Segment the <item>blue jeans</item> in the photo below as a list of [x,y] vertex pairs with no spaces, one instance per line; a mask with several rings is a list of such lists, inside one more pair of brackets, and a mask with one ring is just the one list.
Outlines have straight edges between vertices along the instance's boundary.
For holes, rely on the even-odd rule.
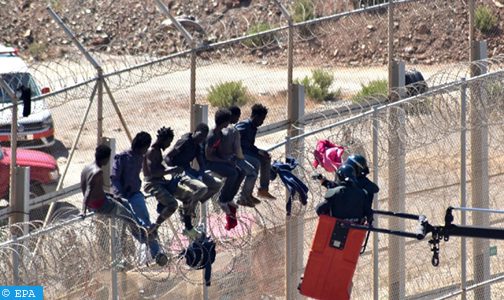
[[241,181],[239,181],[239,172],[238,168],[228,163],[221,162],[207,161],[207,169],[212,171],[216,173],[221,176],[226,178],[225,182],[221,190],[221,193],[218,200],[222,203],[227,203],[232,201],[238,190],[237,186],[239,187]]
[[[148,216],[142,220],[140,219],[135,211],[135,207],[131,203],[128,198],[128,202],[113,198],[107,195],[106,200],[103,206],[96,210],[90,209],[96,213],[118,218],[124,221],[128,226],[132,235],[139,243],[147,243],[147,238],[144,230],[139,230],[139,226],[145,227],[145,219],[150,223],[147,210],[145,203],[145,200],[143,200],[143,207]],[[160,251],[159,243],[154,239],[149,239],[148,244],[152,257],[155,257]],[[140,193],[142,198],[136,193],[129,198],[134,198],[134,204],[141,207],[140,199],[143,199],[143,194]]]
[[245,160],[251,164],[256,170],[260,175],[260,188],[263,189],[268,190],[270,181],[271,173],[270,174],[271,164],[271,158],[265,157],[265,156],[244,154]]
[[239,181],[240,183],[244,179],[243,185],[241,190],[240,197],[242,199],[248,199],[252,194],[254,186],[258,176],[258,170],[251,164],[245,160],[238,160],[237,165],[241,171]]
[[[146,228],[150,228],[152,225],[149,214],[146,204],[144,195],[139,191],[131,195],[128,199],[130,205],[133,213],[140,225]],[[150,250],[151,256],[154,257],[160,252],[160,246],[158,240],[153,238],[148,240],[143,234],[138,234],[134,237],[141,243],[147,243]]]

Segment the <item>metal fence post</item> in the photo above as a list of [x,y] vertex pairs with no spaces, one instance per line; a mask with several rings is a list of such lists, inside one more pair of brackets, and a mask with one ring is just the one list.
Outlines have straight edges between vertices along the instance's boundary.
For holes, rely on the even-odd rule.
[[[488,129],[486,111],[486,96],[484,89],[481,85],[472,85],[470,88],[470,115],[471,133],[470,137],[471,149],[471,201],[473,207],[485,208],[489,208],[489,182],[488,159]],[[481,239],[476,239],[473,243],[473,252],[474,258],[473,263],[475,284],[490,279],[490,271],[489,240]],[[471,76],[477,76],[487,72],[486,64],[481,62],[477,63],[474,62],[487,59],[487,46],[485,41],[472,43],[471,72]],[[485,227],[489,227],[489,215],[481,213],[473,213],[473,225]],[[475,299],[490,299],[490,285],[484,285],[475,289],[474,295]]]
[[0,86],[11,99],[13,106],[12,105],[11,126],[11,137],[10,135],[11,148],[10,176],[10,188],[10,204],[13,205],[16,201],[17,198],[16,193],[16,177],[15,175],[17,163],[17,139],[18,131],[17,133],[18,113],[18,99],[15,93],[4,79],[2,74],[0,76]]
[[394,2],[393,0],[389,0],[389,4],[387,9],[388,11],[388,92],[390,96],[392,92],[393,87],[394,89],[392,78],[393,77],[394,51],[393,41],[394,39],[394,26],[393,22],[394,10]]
[[97,144],[99,144],[103,136],[103,91],[104,81],[103,72],[101,68],[99,68],[97,74],[98,78],[97,87]]
[[[303,214],[297,215],[286,216],[286,299],[296,299],[300,298],[297,288],[303,267],[303,252],[304,230],[304,218]],[[304,85],[291,84],[292,102],[289,106],[288,110],[289,118],[289,127],[288,138],[286,146],[286,157],[290,156],[298,159],[298,163],[302,166],[303,162],[301,160],[304,147],[304,139],[291,140],[290,138],[299,135],[303,133],[303,125],[298,122],[304,115]]]
[[[86,49],[79,41],[74,34],[63,21],[57,13],[48,5],[47,9],[50,15],[57,24],[63,29],[65,33],[84,56],[89,63],[96,69],[98,78],[97,84],[93,89],[87,109],[82,121],[78,134],[74,142],[64,171],[57,186],[57,190],[61,189],[69,167],[72,160],[75,149],[78,142],[94,98],[96,92],[98,92],[98,122],[97,143],[100,142],[102,135],[102,120],[103,118],[102,113],[103,109],[102,105],[103,93],[103,69],[97,61]],[[45,227],[52,214],[55,204],[51,203],[43,225]],[[35,249],[38,249],[37,245]]]
[[111,296],[112,300],[116,300],[119,299],[118,278],[118,274],[116,264],[117,266],[117,258],[116,251],[118,247],[117,243],[119,239],[116,230],[116,226],[117,224],[115,218],[111,218],[109,221],[109,229],[111,241],[110,242],[110,252],[112,264],[111,271],[110,269],[111,275]]
[[[389,109],[389,128],[390,138],[388,142],[388,172],[389,186],[388,190],[389,204],[389,210],[394,211],[401,212],[405,210],[405,150],[403,138],[405,127],[405,112],[399,107]],[[398,300],[405,298],[405,241],[403,237],[389,236],[389,244],[388,257],[394,258],[389,260],[388,265],[389,287],[389,299]],[[390,96],[390,101],[394,102],[402,98],[404,93],[405,77],[405,67],[404,62],[393,62],[393,69],[392,84],[394,88]],[[392,218],[389,221],[389,227],[395,230],[404,230],[404,219]]]
[[[201,105],[195,104],[191,106],[195,116],[191,119],[191,128],[195,128],[192,131],[196,128],[199,123],[203,123],[208,124],[208,105]],[[207,211],[208,201],[201,204],[200,215],[201,225],[203,225],[203,231],[206,235],[207,229]],[[208,300],[209,298],[208,287],[205,283],[202,286],[202,300]],[[202,272],[203,282],[205,282],[205,272],[203,269]],[[192,164],[198,164],[195,160]]]
[[13,284],[11,285],[19,285],[20,281],[19,271],[20,257],[19,253],[20,249],[19,245],[17,243],[17,235],[13,234],[12,237],[13,246],[12,253],[12,262],[13,276],[12,281],[13,279]]
[[[375,184],[379,185],[378,166],[378,150],[379,128],[379,124],[377,108],[373,106],[373,116],[372,114],[373,122],[373,152],[372,156],[373,162],[373,180]],[[379,236],[377,232],[373,232],[373,300],[379,300]],[[379,209],[378,196],[377,194],[374,194],[373,209],[377,210]],[[379,219],[374,220],[375,226],[379,227]]]
[[16,199],[10,204],[11,208],[11,215],[9,219],[9,224],[24,223],[23,227],[16,227],[22,231],[15,233],[18,237],[28,233],[28,225],[26,224],[29,220],[29,210],[30,212],[29,203],[30,175],[30,167],[16,167],[14,176],[16,177],[16,184],[15,189]]
[[196,77],[197,61],[196,40],[192,36],[178,20],[170,13],[170,9],[165,5],[162,0],[156,0],[156,3],[161,12],[168,17],[174,26],[184,37],[187,41],[191,48],[190,78],[190,120],[191,132],[194,131],[195,127],[192,127],[196,120],[196,111],[194,111],[194,104],[196,104]]
[[[194,42],[191,44],[192,50],[191,54],[190,77],[190,105],[191,109],[190,111],[191,125],[195,123],[197,120],[196,111],[194,111],[194,106],[196,103],[196,71],[197,57]],[[190,129],[192,133],[195,129],[195,127],[191,126]]]
[[[460,168],[461,176],[460,196],[461,200],[461,207],[467,207],[467,181],[466,177],[467,167],[466,154],[467,156],[467,126],[466,122],[467,108],[467,84],[464,83],[461,87],[461,126],[460,145],[461,149],[460,154],[461,164]],[[462,300],[466,300],[467,276],[467,251],[466,238],[462,237],[461,240],[461,278]],[[462,209],[461,216],[461,225],[466,226],[466,211]],[[464,77],[461,81],[465,81]]]
[[[293,248],[291,236],[293,228],[291,216],[287,216],[285,223],[285,232],[286,230],[285,237],[285,291],[286,299],[289,300],[295,299],[295,295],[293,291],[295,286],[293,275],[293,264],[292,262],[293,258],[291,254]],[[290,153],[292,147],[290,137],[286,135],[285,149],[286,153]]]
[[[475,56],[475,50],[472,46],[474,41],[475,41],[475,1],[473,0],[468,0],[467,4],[468,6],[468,11],[469,31],[469,49],[470,51],[469,56],[469,60],[472,61]],[[474,76],[474,74],[471,75]]]
[[293,33],[294,29],[293,24],[293,19],[288,9],[278,0],[274,0],[278,6],[282,14],[287,18],[288,22],[288,56],[287,69],[288,67],[287,74],[287,80],[288,86],[287,84],[288,96],[288,103],[292,103],[293,92],[292,86],[293,80],[293,57],[294,37]]
[[[16,242],[17,236],[22,236],[28,233],[29,207],[29,195],[30,167],[16,167],[14,170],[14,176],[17,184],[14,188],[16,196],[16,199],[11,199],[11,214],[9,218],[9,223],[11,226],[11,233],[13,241],[12,257],[13,279],[13,285],[17,285],[22,282],[20,277],[19,268],[22,257],[23,248]],[[12,226],[15,224],[20,224],[18,223],[24,224],[21,226]]]
[[194,118],[192,119],[191,128],[195,128],[191,131],[194,131],[198,124],[203,123],[208,124],[208,105],[206,105],[194,104],[192,108],[194,112]]
[[[110,245],[110,252],[112,264],[111,271],[111,294],[113,300],[119,299],[118,279],[117,264],[117,253],[122,253],[120,248],[119,239],[117,231],[117,222],[114,218],[110,218],[109,223]],[[109,192],[111,188],[111,183],[110,176],[113,163],[109,160],[109,163],[102,167],[103,175],[103,181],[104,185],[103,187],[106,192]],[[100,144],[108,145],[112,149],[111,154],[111,160],[115,155],[116,144],[116,140],[112,138],[102,137],[100,141]],[[121,282],[126,282],[125,274],[121,272]],[[123,294],[126,294],[124,290],[123,289]]]

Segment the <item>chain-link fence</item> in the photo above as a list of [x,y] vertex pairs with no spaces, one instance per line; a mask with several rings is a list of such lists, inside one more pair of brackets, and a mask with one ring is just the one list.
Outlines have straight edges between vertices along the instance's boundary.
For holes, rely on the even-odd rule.
[[[464,132],[473,134],[484,127],[488,127],[488,167],[489,208],[499,208],[501,204],[499,188],[501,171],[498,162],[501,136],[499,95],[488,89],[502,82],[501,60],[493,60],[486,64],[490,74],[479,79],[458,81],[402,103],[379,106],[370,111],[363,110],[322,122],[304,122],[304,149],[293,153],[301,163],[298,175],[310,187],[309,204],[305,207],[294,201],[293,216],[303,216],[301,235],[302,262],[296,272],[301,272],[306,261],[316,224],[314,207],[320,200],[323,190],[309,175],[322,171],[311,166],[314,147],[318,139],[329,139],[347,147],[346,153],[364,153],[373,167],[371,176],[377,176],[381,190],[376,205],[381,210],[392,209],[390,190],[395,185],[390,180],[390,169],[398,170],[394,163],[397,158],[389,156],[397,133],[388,128],[394,124],[392,117],[402,112],[403,118],[400,140],[404,148],[404,211],[426,215],[432,224],[443,224],[445,209],[449,206],[472,206],[480,201],[479,197],[466,197],[466,205],[461,198],[461,190],[466,189],[467,195],[476,188],[471,169],[484,160],[472,157],[470,138],[463,144],[460,137]],[[131,238],[119,223],[109,228],[109,221],[92,217],[85,220],[76,219],[18,240],[2,243],[5,282],[12,283],[15,277],[22,284],[43,284],[50,298],[62,297],[103,299],[110,295],[112,287],[111,270],[118,270],[118,286],[124,298],[157,297],[201,298],[203,278],[200,272],[189,270],[177,256],[186,243],[178,225],[161,227],[160,236],[163,247],[173,260],[164,268],[146,264],[146,250]],[[497,254],[503,245],[501,241],[491,240],[465,239],[465,247],[460,238],[452,237],[446,242],[441,242],[440,264],[437,268],[430,264],[432,254],[427,241],[407,240],[380,235],[375,249],[371,237],[366,253],[361,256],[354,280],[352,298],[359,299],[373,297],[373,283],[377,282],[378,298],[423,299],[460,297],[462,280],[468,289],[467,296],[471,299],[481,299],[484,292],[497,300],[502,293],[503,265]],[[240,224],[235,231],[224,231],[222,216],[211,201],[208,205],[208,231],[218,244],[218,257],[214,265],[212,286],[208,290],[209,298],[236,297],[251,299],[284,297],[285,272],[284,268],[286,235],[285,226],[285,203],[279,199],[275,201],[264,202],[256,208],[239,209]],[[489,227],[502,227],[502,217],[498,215],[484,216],[481,212],[467,213],[467,224],[480,224],[486,217]],[[121,250],[115,250],[115,260],[109,255],[112,230],[116,233]],[[394,228],[398,224],[388,223],[378,216],[374,226]],[[277,197],[281,197],[284,189],[276,180],[272,189]],[[399,256],[393,256],[394,239],[401,239]],[[469,67],[447,71],[468,75]],[[10,263],[17,252],[23,257],[15,266]],[[480,107],[483,111],[463,110],[464,102],[468,107]],[[466,182],[461,181],[464,164],[468,176]],[[414,230],[416,223],[406,223],[404,229]],[[456,212],[455,223],[462,224],[462,216]],[[274,159],[284,159],[284,154],[275,151]],[[483,269],[488,273],[479,278],[474,274]],[[37,240],[39,243],[37,255],[32,255]],[[372,262],[375,252],[378,257],[378,266]],[[4,239],[8,237],[8,227],[3,230]],[[373,130],[379,135],[373,140]],[[154,205],[152,199],[148,199],[149,206]],[[463,149],[469,152],[462,158]],[[63,293],[59,286],[66,286]],[[67,283],[74,280],[80,284]]]
[[[274,2],[236,1],[217,1],[212,9],[206,1],[193,1],[189,4],[168,4],[167,8],[178,17],[174,20],[158,9],[157,1],[132,2],[127,5],[114,1],[92,1],[75,3],[71,1],[50,1],[50,11],[40,3],[2,1],[0,16],[14,12],[26,25],[4,22],[1,28],[17,32],[15,41],[0,37],[2,43],[19,47],[38,88],[49,87],[51,93],[34,99],[43,99],[54,121],[54,145],[40,150],[54,156],[61,175],[51,182],[32,179],[31,190],[34,198],[55,188],[69,187],[79,182],[82,167],[92,161],[94,147],[102,136],[116,138],[117,151],[128,149],[131,135],[142,130],[154,135],[160,126],[172,126],[176,137],[190,131],[192,104],[210,104],[209,124],[216,109],[208,99],[212,88],[229,81],[241,82],[247,91],[248,101],[242,105],[242,118],[249,117],[251,104],[259,102],[268,106],[269,112],[259,145],[265,147],[284,141],[289,126],[303,125],[306,132],[356,115],[387,99],[388,57],[405,61],[408,69],[415,68],[423,73],[429,87],[450,86],[441,92],[398,106],[387,108],[304,138],[304,151],[297,153],[299,177],[310,186],[309,205],[305,207],[295,201],[293,215],[300,215],[304,221],[286,227],[284,200],[262,203],[258,208],[241,210],[239,231],[229,232],[222,229],[223,216],[209,203],[209,233],[218,243],[219,254],[214,269],[214,285],[207,290],[211,299],[220,297],[265,298],[290,297],[284,286],[285,280],[286,243],[296,231],[303,236],[297,241],[304,251],[293,262],[293,276],[302,273],[316,224],[314,208],[324,191],[310,180],[312,153],[317,139],[327,138],[347,147],[346,153],[363,153],[372,164],[376,153],[381,194],[378,201],[380,209],[398,209],[427,215],[433,223],[443,223],[444,207],[460,204],[461,172],[461,106],[460,85],[451,83],[468,77],[469,35],[469,1],[395,1],[392,21],[382,1],[306,1]],[[20,282],[44,285],[50,298],[60,298],[62,285],[72,298],[102,299],[112,294],[110,269],[120,270],[120,292],[136,300],[141,297],[202,298],[201,272],[190,271],[177,259],[166,268],[146,267],[142,247],[127,237],[125,260],[116,262],[109,256],[99,257],[109,245],[110,229],[105,235],[97,224],[109,224],[92,217],[25,239],[23,243],[2,243],[4,282],[12,283],[10,275],[19,272]],[[441,267],[433,268],[427,262],[430,252],[424,242],[381,237],[378,245],[380,276],[373,278],[373,255],[369,250],[361,258],[354,282],[353,297],[430,298],[459,291],[461,273],[467,273],[466,287],[502,275],[501,263],[493,251],[500,248],[500,242],[473,246],[469,239],[465,257],[456,237],[441,251]],[[483,89],[489,100],[481,109],[488,132],[488,157],[472,159],[467,168],[488,158],[489,181],[480,183],[476,195],[488,189],[488,207],[499,208],[499,124],[502,77],[496,76],[469,83],[468,90]],[[291,82],[306,84],[306,115],[299,123],[288,119],[292,96],[288,88]],[[488,21],[495,26],[476,31],[475,38],[488,40],[490,58],[502,51],[502,45],[498,41],[499,22]],[[181,250],[178,223],[174,222],[175,229],[162,227],[163,247],[174,256]],[[58,202],[53,220],[67,218],[67,212],[74,214],[81,205],[81,196],[74,195]],[[316,72],[334,77],[327,91],[320,93],[312,86]],[[40,225],[48,210],[48,205],[31,212],[32,224]],[[391,201],[398,187],[389,182],[405,178],[401,203]],[[73,245],[81,262],[52,244]],[[485,5],[496,18],[501,14],[490,1],[476,1],[476,8]],[[390,110],[404,115],[404,126],[397,131]],[[377,151],[373,152],[373,121],[380,124]],[[376,83],[380,87],[369,96],[360,93],[364,86]],[[21,263],[15,272],[11,260],[23,247]],[[278,179],[273,184],[274,194],[282,199],[284,190]],[[2,165],[0,180],[8,185],[8,169]],[[277,148],[272,152],[275,159],[284,160],[284,149]],[[498,59],[490,62],[490,72],[503,67]],[[502,283],[492,284],[491,294],[498,297]],[[484,270],[477,282],[471,281],[475,270]],[[0,127],[0,133],[10,133],[10,122]],[[19,111],[19,124],[29,124]],[[155,214],[154,200],[148,199],[150,210]],[[500,219],[492,218],[490,224],[499,227]],[[11,102],[4,91],[0,102]],[[8,239],[9,229],[4,228],[3,241]],[[389,155],[394,151],[404,154],[398,158]],[[72,278],[81,284],[70,288]],[[471,290],[468,297],[481,298]],[[397,253],[390,249],[400,249],[402,242],[405,248]],[[189,35],[176,28],[181,24]],[[116,224],[116,232],[122,232],[122,226]],[[485,256],[472,254],[486,250]],[[403,161],[404,169],[396,168]],[[469,103],[475,98],[468,94]]]

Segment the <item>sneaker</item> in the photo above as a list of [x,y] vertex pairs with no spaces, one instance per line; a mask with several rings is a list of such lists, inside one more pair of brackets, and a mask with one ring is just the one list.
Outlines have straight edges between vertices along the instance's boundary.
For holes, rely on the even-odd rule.
[[242,198],[240,198],[237,202],[238,205],[244,206],[251,207],[253,208],[255,205],[251,198],[246,199]]
[[250,195],[250,201],[255,205],[260,204],[261,202],[260,200],[252,195]]
[[275,200],[276,198],[276,197],[269,193],[270,192],[266,189],[258,189],[257,196],[263,198],[269,199],[271,200]]
[[158,253],[155,257],[156,264],[160,266],[165,266],[167,264],[169,260],[166,254],[162,253]]
[[197,230],[193,227],[193,228],[189,230],[185,229],[183,231],[183,235],[184,235],[189,238],[189,239],[194,241],[195,240],[199,239],[202,235],[202,233]]
[[226,214],[226,220],[225,229],[229,231],[238,225],[236,213],[237,211],[237,207],[233,206],[230,206],[230,210],[231,212],[230,214]]

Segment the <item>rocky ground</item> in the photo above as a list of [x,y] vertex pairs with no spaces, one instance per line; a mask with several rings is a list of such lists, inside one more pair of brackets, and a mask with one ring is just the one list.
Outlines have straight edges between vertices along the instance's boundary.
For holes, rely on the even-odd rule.
[[[165,18],[158,10],[154,0],[97,0],[91,1],[57,0],[38,1],[32,0],[0,0],[1,33],[0,42],[20,48],[23,54],[33,60],[45,60],[62,56],[75,49],[70,40],[56,24],[45,7],[49,3],[85,46],[94,51],[101,51],[116,54],[146,54],[159,56],[177,52],[186,48],[180,33],[161,24]],[[394,21],[395,34],[394,43],[397,56],[413,64],[439,64],[467,59],[468,18],[467,5],[464,1],[427,0],[398,7]],[[343,19],[312,28],[298,36],[306,46],[296,49],[296,61],[315,63],[310,57],[318,56],[321,62],[336,65],[376,65],[387,63],[387,11],[382,11]],[[165,2],[174,16],[187,16],[196,19],[206,33],[204,40],[208,42],[222,41],[241,36],[257,23],[269,23],[271,28],[286,24],[286,20],[273,0],[195,0],[189,1],[171,0]],[[242,57],[244,62],[267,60],[269,64],[285,64],[285,46],[275,42],[260,49],[242,46],[234,48],[232,55]],[[498,0],[477,0],[477,5],[487,5],[496,17],[497,26],[487,34],[477,33],[478,38],[489,40],[489,56],[503,53],[502,32],[504,25],[504,6]],[[315,4],[315,15],[320,16],[344,11],[352,7],[351,1],[331,1],[312,0]],[[283,1],[291,9],[294,1]],[[198,30],[189,29],[195,36]],[[223,54],[214,52],[217,57]]]

